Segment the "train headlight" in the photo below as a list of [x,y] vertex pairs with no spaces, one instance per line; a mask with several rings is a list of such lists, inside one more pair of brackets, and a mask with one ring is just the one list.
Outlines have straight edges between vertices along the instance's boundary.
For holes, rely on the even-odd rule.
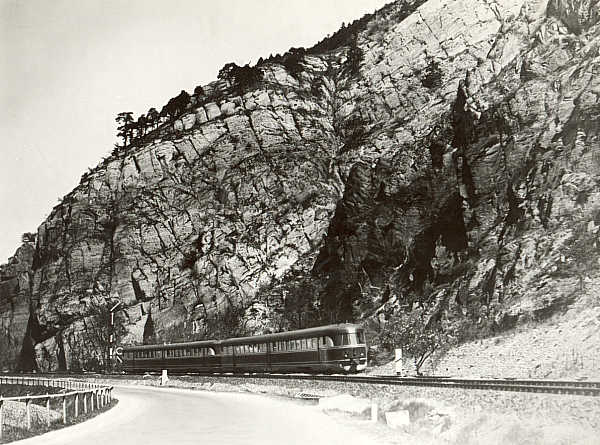
[[344,357],[347,358],[348,358],[348,353],[344,353]]

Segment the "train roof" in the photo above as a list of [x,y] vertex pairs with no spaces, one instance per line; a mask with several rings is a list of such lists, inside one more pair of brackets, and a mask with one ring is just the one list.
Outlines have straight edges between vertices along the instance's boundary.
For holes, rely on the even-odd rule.
[[124,351],[155,350],[159,350],[167,348],[173,348],[202,347],[210,347],[215,346],[220,342],[217,340],[205,340],[201,341],[197,341],[176,343],[169,343],[148,345],[132,346],[127,346],[123,347]]
[[360,325],[345,323],[303,329],[270,334],[233,338],[222,340],[209,340],[188,342],[133,346],[124,347],[123,351],[156,350],[160,350],[168,348],[172,348],[177,349],[191,347],[202,347],[225,346],[244,344],[252,344],[275,341],[279,341],[300,338],[320,337],[326,335],[334,335],[342,333],[353,333],[362,328]]
[[330,325],[303,329],[278,333],[268,334],[246,337],[233,338],[220,341],[219,343],[225,346],[251,343],[260,343],[274,341],[278,341],[299,338],[303,338],[318,337],[326,335],[333,335],[343,333],[353,333],[362,328],[360,325],[352,324],[336,324],[334,325]]

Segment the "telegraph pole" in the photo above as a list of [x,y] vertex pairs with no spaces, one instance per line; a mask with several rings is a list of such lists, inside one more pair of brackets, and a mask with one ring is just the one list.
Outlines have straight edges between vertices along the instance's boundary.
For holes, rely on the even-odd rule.
[[116,312],[122,304],[122,302],[118,302],[112,306],[109,311],[110,313],[109,341],[109,359],[108,370],[113,370],[117,362],[122,364],[122,360],[120,354],[121,348],[114,346],[115,338],[114,317]]

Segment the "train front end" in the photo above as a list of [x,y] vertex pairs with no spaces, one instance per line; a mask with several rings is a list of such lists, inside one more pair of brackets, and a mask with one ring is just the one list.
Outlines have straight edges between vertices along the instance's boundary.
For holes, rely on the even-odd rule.
[[327,363],[329,366],[329,370],[334,372],[355,373],[360,372],[365,370],[367,366],[367,347],[365,337],[364,329],[357,325],[341,325],[336,332],[331,334],[332,341],[326,349],[327,353]]

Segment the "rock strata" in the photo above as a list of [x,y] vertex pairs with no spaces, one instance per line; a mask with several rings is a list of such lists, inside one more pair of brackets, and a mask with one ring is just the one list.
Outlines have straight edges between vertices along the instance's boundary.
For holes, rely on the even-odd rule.
[[[226,85],[205,86],[206,92],[225,91],[220,98],[196,106],[125,152],[111,156],[86,175],[38,227],[36,245],[21,247],[13,259],[29,255],[29,267],[3,266],[0,299],[1,322],[8,339],[1,354],[14,364],[18,355],[44,369],[101,367],[108,353],[107,309],[117,301],[123,304],[116,317],[118,342],[140,342],[149,311],[162,338],[214,334],[215,319],[223,320],[239,309],[243,315],[238,328],[251,326],[254,332],[369,317],[379,308],[429,306],[436,315],[474,320],[481,329],[509,327],[530,314],[524,301],[539,309],[574,300],[579,280],[590,268],[579,258],[597,259],[599,138],[599,65],[600,32],[597,2],[586,0],[430,0],[426,2],[395,2],[373,16],[355,38],[363,60],[353,69],[348,44],[322,54],[306,55],[294,76],[280,63],[265,63],[259,67],[263,80],[246,91],[227,91]],[[591,240],[577,248],[576,238]]]

